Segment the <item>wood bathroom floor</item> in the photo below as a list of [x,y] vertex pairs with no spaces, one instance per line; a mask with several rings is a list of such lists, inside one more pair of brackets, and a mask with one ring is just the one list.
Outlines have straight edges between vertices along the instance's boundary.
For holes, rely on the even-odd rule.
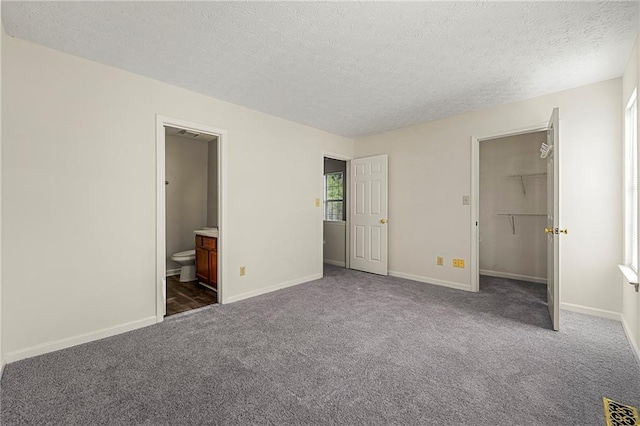
[[179,282],[179,275],[173,276],[167,277],[167,293],[166,316],[168,316],[194,309],[217,303],[217,293],[198,284],[198,280],[184,283]]

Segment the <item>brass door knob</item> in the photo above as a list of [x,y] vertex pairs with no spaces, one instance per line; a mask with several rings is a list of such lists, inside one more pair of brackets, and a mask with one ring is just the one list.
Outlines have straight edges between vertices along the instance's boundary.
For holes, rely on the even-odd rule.
[[553,234],[554,231],[553,228],[549,228],[545,227],[544,230],[545,234]]
[[385,219],[381,219],[380,222],[382,224],[386,224],[387,222],[387,220]]
[[561,229],[560,228],[559,233],[566,234],[564,235],[568,234],[568,233],[567,229]]

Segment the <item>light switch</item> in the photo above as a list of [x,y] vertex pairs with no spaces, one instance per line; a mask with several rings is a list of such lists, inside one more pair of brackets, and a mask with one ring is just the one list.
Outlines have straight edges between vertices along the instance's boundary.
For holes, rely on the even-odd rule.
[[465,195],[462,197],[462,201],[463,205],[469,205],[470,203],[470,199],[469,195]]
[[315,207],[320,207],[320,198],[315,198]]

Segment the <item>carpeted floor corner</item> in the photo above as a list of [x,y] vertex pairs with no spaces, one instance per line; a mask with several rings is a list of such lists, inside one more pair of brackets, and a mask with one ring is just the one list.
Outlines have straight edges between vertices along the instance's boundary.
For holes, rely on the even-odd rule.
[[604,425],[602,396],[640,407],[640,370],[619,322],[562,311],[560,332],[551,331],[543,285],[482,277],[480,293],[476,294],[395,278],[377,276],[326,265],[323,279],[228,305],[217,305],[169,318],[161,324],[8,365],[1,382],[1,424],[6,425],[35,424],[96,425],[269,424],[282,425],[353,424],[496,425]]

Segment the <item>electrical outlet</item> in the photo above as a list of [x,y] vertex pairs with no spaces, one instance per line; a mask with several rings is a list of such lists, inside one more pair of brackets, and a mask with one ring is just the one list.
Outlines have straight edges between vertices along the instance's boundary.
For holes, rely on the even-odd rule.
[[444,260],[442,256],[438,256],[437,259],[437,266],[444,266]]
[[458,268],[463,268],[465,267],[465,263],[463,259],[453,259],[453,267]]
[[245,266],[241,266],[240,269],[240,276],[245,276],[246,274],[246,268]]

